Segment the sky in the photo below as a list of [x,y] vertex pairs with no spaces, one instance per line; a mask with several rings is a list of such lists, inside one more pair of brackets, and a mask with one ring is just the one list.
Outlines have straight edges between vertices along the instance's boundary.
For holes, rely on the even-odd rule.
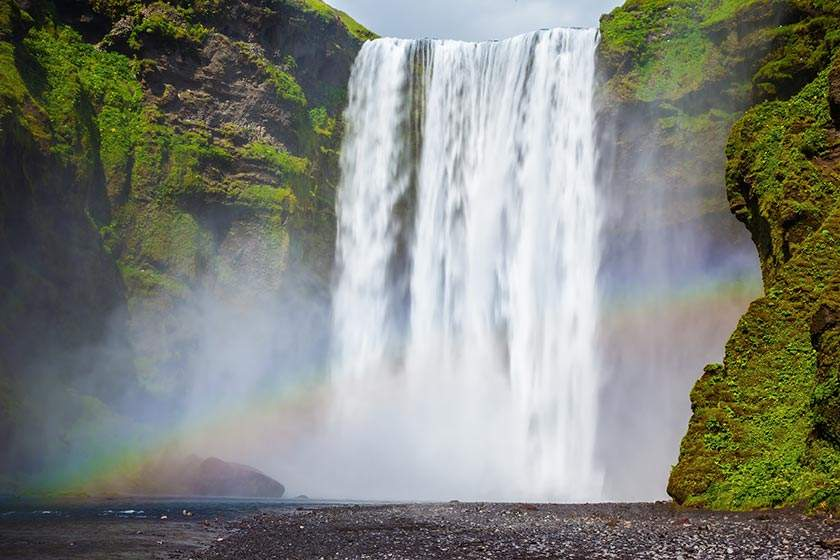
[[326,0],[329,4],[346,12],[359,22],[380,35],[407,38],[421,38],[428,37],[474,41],[500,39],[543,28],[566,26],[573,27],[596,27],[600,15],[621,4],[623,0]]

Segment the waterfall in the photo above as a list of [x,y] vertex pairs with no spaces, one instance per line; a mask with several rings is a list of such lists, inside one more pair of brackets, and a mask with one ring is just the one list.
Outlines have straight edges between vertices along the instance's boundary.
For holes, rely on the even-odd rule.
[[337,203],[339,272],[335,292],[331,382],[334,393],[332,426],[346,453],[335,464],[336,492],[344,496],[416,499],[474,498],[576,501],[600,499],[602,476],[594,456],[599,384],[596,338],[599,210],[596,193],[593,91],[596,30],[553,29],[492,43],[381,39],[364,44],[352,72],[341,161],[342,179]]

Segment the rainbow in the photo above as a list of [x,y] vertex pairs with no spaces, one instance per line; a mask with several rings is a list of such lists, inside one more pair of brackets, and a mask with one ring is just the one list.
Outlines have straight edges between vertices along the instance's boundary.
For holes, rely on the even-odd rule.
[[[23,487],[23,495],[61,497],[78,497],[126,494],[125,483],[156,457],[173,452],[202,452],[223,442],[233,442],[239,450],[266,447],[266,434],[271,434],[272,453],[282,453],[284,448],[298,441],[323,419],[330,396],[328,373],[322,371],[299,374],[291,383],[286,375],[247,397],[221,407],[206,405],[190,410],[186,418],[174,423],[168,428],[135,423],[123,434],[109,434],[101,426],[85,436],[59,465],[55,465],[29,479]],[[761,294],[760,280],[752,274],[720,279],[706,277],[664,292],[623,293],[612,297],[603,308],[602,319],[606,329],[632,328],[633,323],[652,314],[680,317],[727,313],[726,325],[743,312],[748,302]]]

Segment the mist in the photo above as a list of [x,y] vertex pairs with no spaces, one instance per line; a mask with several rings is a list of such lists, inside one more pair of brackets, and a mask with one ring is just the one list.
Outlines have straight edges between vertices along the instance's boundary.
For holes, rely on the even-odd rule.
[[[260,273],[266,264],[260,252],[249,253],[238,246],[238,266],[234,269],[218,267],[203,274],[194,288],[174,300],[164,296],[129,302],[133,312],[121,306],[113,311],[102,340],[81,348],[49,352],[28,363],[24,375],[14,379],[13,395],[26,406],[9,435],[3,460],[4,472],[10,473],[14,491],[77,493],[162,493],[154,479],[138,480],[138,473],[157,461],[161,469],[167,469],[167,459],[176,462],[190,455],[209,456],[277,471],[276,455],[282,452],[283,433],[295,424],[300,429],[286,438],[298,437],[310,427],[308,417],[318,413],[317,392],[324,379],[329,340],[329,290],[307,265],[292,263],[274,278]],[[218,250],[223,262],[226,249]]]

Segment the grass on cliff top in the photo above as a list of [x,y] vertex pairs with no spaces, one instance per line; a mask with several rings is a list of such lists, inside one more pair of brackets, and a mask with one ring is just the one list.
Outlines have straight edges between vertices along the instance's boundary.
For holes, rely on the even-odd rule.
[[738,13],[760,2],[768,3],[775,0],[717,0],[719,1],[707,3],[703,11],[705,18],[700,25],[706,27],[710,27],[729,19],[736,17]]
[[304,9],[318,14],[323,18],[328,20],[338,18],[351,35],[360,41],[365,41],[377,38],[377,35],[364,27],[347,14],[330,6],[321,0],[293,0],[295,4]]

